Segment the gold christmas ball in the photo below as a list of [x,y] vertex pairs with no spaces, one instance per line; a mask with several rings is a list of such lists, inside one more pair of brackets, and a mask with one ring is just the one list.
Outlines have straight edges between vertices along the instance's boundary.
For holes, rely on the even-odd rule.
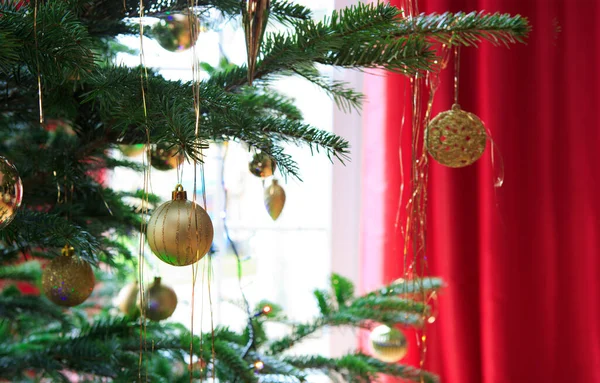
[[374,356],[378,359],[387,363],[395,363],[404,357],[407,353],[407,342],[403,333],[399,330],[395,328],[391,328],[385,325],[379,325],[371,331],[371,333],[369,337]]
[[428,151],[436,161],[443,165],[456,168],[467,166],[473,163],[481,157],[486,148],[487,136],[483,122],[474,114],[461,110],[459,105],[455,104],[451,110],[440,113],[431,121],[425,132],[425,138],[426,146]]
[[21,180],[16,168],[4,157],[0,156],[0,229],[2,229],[12,222],[22,202],[23,189]]
[[119,145],[119,149],[123,154],[124,155],[128,157],[136,157],[140,155],[144,152],[145,148],[145,144],[134,144],[132,145]]
[[120,291],[116,299],[116,305],[122,313],[133,318],[139,314],[138,304],[139,282],[136,281],[128,284],[123,287]]
[[276,164],[274,160],[267,154],[263,152],[254,155],[253,159],[249,164],[249,169],[252,174],[260,178],[264,178],[272,176],[276,168]]
[[91,266],[84,260],[76,256],[72,247],[66,246],[62,251],[62,255],[53,259],[45,268],[42,275],[42,287],[46,296],[54,303],[61,306],[72,307],[80,304],[86,300],[92,292],[95,284],[95,277]]
[[264,195],[265,206],[269,214],[273,220],[277,220],[281,213],[284,207],[286,198],[285,192],[283,188],[279,185],[278,180],[273,179],[271,185],[265,188]]
[[172,195],[172,200],[161,205],[152,214],[148,223],[146,234],[150,248],[157,257],[166,263],[176,266],[186,266],[194,263],[203,258],[209,252],[213,238],[213,226],[210,217],[202,207],[187,199],[187,194],[179,184],[176,188]]
[[185,157],[182,152],[181,154],[176,147],[167,148],[165,145],[159,144],[151,150],[151,164],[155,169],[163,171],[171,170],[177,168],[178,164],[183,164]]
[[[187,13],[173,13],[162,17],[158,23],[152,27],[152,34],[161,47],[171,52],[183,51],[188,49],[196,43],[198,35],[201,31],[199,19],[195,16],[189,17]],[[195,27],[194,36],[192,36],[192,25]]]
[[170,288],[161,284],[161,277],[156,277],[151,287],[150,287],[145,295],[146,302],[145,315],[149,320],[158,321],[166,319],[172,315],[176,308],[177,304],[177,297],[174,291]]

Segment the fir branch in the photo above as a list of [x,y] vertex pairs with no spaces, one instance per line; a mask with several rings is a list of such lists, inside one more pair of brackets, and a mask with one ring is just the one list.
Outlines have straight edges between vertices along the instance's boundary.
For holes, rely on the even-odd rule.
[[0,295],[0,318],[9,319],[14,320],[22,316],[36,317],[36,319],[40,319],[40,317],[51,321],[59,321],[66,329],[68,322],[61,309],[47,300],[37,296],[12,296]]
[[489,42],[496,46],[501,45],[508,46],[515,43],[524,43],[531,29],[527,19],[519,15],[513,16],[508,14],[477,12],[466,13],[460,12],[456,13],[430,14],[422,14],[414,18],[406,18],[401,21],[403,31],[396,33],[397,36],[422,36],[439,43],[447,45],[460,45],[477,47],[480,42],[484,40]]
[[27,262],[15,265],[7,265],[0,267],[0,280],[12,280],[25,281],[36,282],[41,279],[41,267],[39,263],[35,261]]

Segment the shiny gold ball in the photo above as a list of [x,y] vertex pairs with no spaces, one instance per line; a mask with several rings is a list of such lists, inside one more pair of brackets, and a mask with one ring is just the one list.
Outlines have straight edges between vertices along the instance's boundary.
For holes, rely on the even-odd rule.
[[123,287],[120,291],[116,299],[116,305],[122,313],[128,316],[132,317],[136,317],[139,313],[138,304],[139,282],[136,281],[128,284]]
[[403,358],[407,353],[407,342],[405,336],[400,330],[383,325],[380,325],[372,330],[369,338],[370,340],[374,356],[381,361],[388,363],[394,363]]
[[0,229],[2,229],[12,222],[22,202],[23,189],[20,177],[14,165],[5,158],[0,155]]
[[[190,19],[187,13],[175,13],[164,16],[156,25],[152,27],[152,32],[153,36],[162,48],[172,52],[183,51],[188,49],[196,43],[199,31],[201,32],[199,19],[195,15]],[[194,25],[194,36],[192,36],[192,25]]]
[[474,114],[461,110],[459,105],[454,104],[451,111],[446,111],[439,114],[432,120],[426,130],[425,135],[426,147],[428,151],[436,161],[443,165],[454,168],[467,166],[473,163],[481,157],[486,148],[487,136],[483,122]]
[[119,149],[123,154],[124,155],[128,157],[136,157],[140,155],[144,152],[145,148],[145,144],[134,144],[132,145],[119,145]]
[[166,319],[172,315],[176,308],[177,304],[177,297],[174,291],[170,288],[161,284],[161,278],[157,277],[152,285],[148,290],[145,296],[146,302],[145,315],[149,320],[158,321]]
[[249,169],[252,174],[258,177],[263,178],[269,177],[273,175],[276,168],[276,164],[274,160],[267,153],[262,152],[254,155],[253,159],[249,164]]
[[177,168],[178,164],[183,164],[185,157],[182,152],[181,154],[176,147],[168,148],[165,146],[160,144],[151,150],[151,164],[155,169],[163,171],[171,170]]
[[157,257],[166,263],[176,266],[186,266],[194,263],[203,258],[209,252],[213,238],[213,226],[210,217],[202,207],[187,199],[187,195],[180,184],[172,194],[172,200],[161,205],[152,214],[148,223],[146,234],[150,248]]
[[72,247],[67,246],[62,250],[62,255],[53,259],[45,268],[42,275],[42,287],[46,296],[54,303],[61,306],[72,307],[80,304],[86,300],[92,292],[95,284],[95,277],[91,266],[84,260],[75,255]]
[[273,220],[277,220],[281,213],[283,209],[285,204],[286,196],[284,189],[279,185],[278,180],[273,179],[271,185],[265,188],[264,195],[264,200],[267,211]]

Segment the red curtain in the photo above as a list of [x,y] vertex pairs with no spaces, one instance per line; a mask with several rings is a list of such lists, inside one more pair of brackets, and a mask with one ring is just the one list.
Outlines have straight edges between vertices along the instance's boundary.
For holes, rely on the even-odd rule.
[[[439,319],[429,327],[427,366],[449,383],[543,383],[600,382],[600,158],[600,75],[600,4],[594,0],[421,0],[421,12],[470,11],[506,12],[526,16],[534,27],[527,44],[498,49],[484,42],[479,49],[462,48],[460,102],[463,109],[479,115],[489,129],[504,159],[505,182],[501,188],[494,188],[495,171],[490,161],[490,144],[481,161],[464,169],[447,169],[430,160],[428,227],[428,257],[431,274],[443,277],[448,286],[439,297]],[[402,111],[409,100],[405,91],[405,81],[399,74],[367,78],[365,119],[362,251],[363,255],[363,289],[372,288],[402,275],[400,238],[394,227],[400,188],[398,148],[409,151],[408,127],[400,138]],[[449,109],[452,103],[452,68],[450,64],[436,97],[433,114]],[[409,361],[417,359],[414,344]]]

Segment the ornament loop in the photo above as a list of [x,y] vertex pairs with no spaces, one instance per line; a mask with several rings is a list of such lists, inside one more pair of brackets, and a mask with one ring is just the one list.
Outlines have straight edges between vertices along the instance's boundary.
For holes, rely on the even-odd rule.
[[73,256],[75,252],[74,253],[74,248],[67,244],[62,248],[61,253],[62,254],[60,255],[70,257],[68,256]]
[[460,111],[461,109],[460,105],[458,103],[454,103],[456,104],[453,104],[451,109],[455,111]]
[[187,200],[187,192],[185,191],[184,190],[181,184],[177,184],[174,191],[172,193],[172,200]]

